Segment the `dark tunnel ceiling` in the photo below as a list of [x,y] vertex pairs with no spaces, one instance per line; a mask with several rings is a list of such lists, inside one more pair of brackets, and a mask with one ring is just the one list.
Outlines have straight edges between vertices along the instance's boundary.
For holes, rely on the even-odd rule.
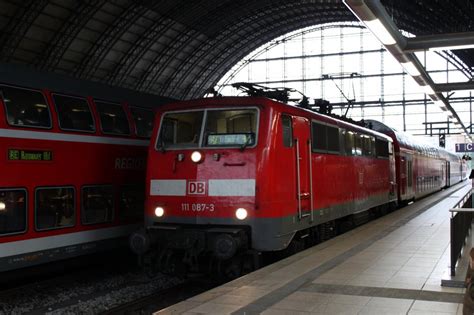
[[[2,31],[0,39],[0,62],[25,64],[39,70],[65,74],[78,78],[179,99],[184,99],[202,96],[206,90],[214,85],[237,62],[261,45],[285,33],[309,26],[338,21],[355,21],[354,17],[340,0],[176,0],[110,0],[46,0],[10,1],[0,0],[0,23]],[[388,0],[382,2],[398,27],[418,35],[439,34],[453,32],[474,31],[474,5],[471,0]],[[472,70],[474,66],[474,50],[463,50],[456,53]]]

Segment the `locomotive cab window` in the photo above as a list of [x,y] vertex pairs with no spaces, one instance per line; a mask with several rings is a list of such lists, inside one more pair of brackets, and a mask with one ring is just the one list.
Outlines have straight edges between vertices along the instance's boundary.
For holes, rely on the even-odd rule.
[[101,126],[103,132],[107,134],[124,135],[130,135],[130,129],[128,120],[122,105],[118,104],[96,101],[97,109],[99,113]]
[[154,115],[153,111],[141,108],[135,107],[130,107],[130,111],[135,124],[137,136],[146,138],[150,138],[152,133],[153,127],[153,123]]
[[291,117],[286,115],[282,115],[281,118],[282,127],[283,145],[286,147],[292,147],[293,145],[293,138],[292,125],[292,121]]
[[46,188],[40,188],[36,189],[35,200],[35,216],[36,230],[47,230],[75,226],[74,188],[70,187],[48,187]]
[[49,108],[43,94],[39,91],[4,86],[0,86],[1,95],[6,109],[7,120],[10,125],[24,127],[52,128],[51,117]]
[[26,229],[26,212],[27,208],[26,199],[26,191],[18,189],[5,190],[1,189],[0,192],[0,236],[10,234],[24,232]]
[[113,187],[108,185],[102,186],[94,186],[84,187],[82,190],[82,207],[81,220],[83,225],[94,224],[112,222],[114,216],[113,213],[114,209],[113,194]]
[[256,133],[257,111],[254,109],[238,109],[234,110],[209,110],[207,114],[204,137],[205,137],[205,146],[229,147],[238,146],[254,146],[256,139]]
[[64,130],[91,132],[95,132],[95,126],[92,114],[86,99],[61,95],[53,94],[53,99],[58,113],[59,123],[60,128]]
[[199,144],[199,140],[204,112],[202,111],[193,111],[191,112],[168,113],[163,116],[160,128],[160,132],[157,144],[157,148],[182,148],[197,147]]

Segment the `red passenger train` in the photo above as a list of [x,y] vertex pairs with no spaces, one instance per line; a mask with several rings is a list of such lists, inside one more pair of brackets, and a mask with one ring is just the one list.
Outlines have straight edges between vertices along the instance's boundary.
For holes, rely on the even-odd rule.
[[145,230],[134,234],[130,240],[132,249],[143,257],[146,265],[163,270],[170,270],[180,267],[196,269],[204,259],[225,272],[234,272],[250,254],[299,247],[305,242],[313,243],[332,236],[341,226],[355,224],[365,220],[368,214],[382,212],[395,208],[397,204],[437,190],[461,180],[460,160],[457,156],[426,146],[417,146],[414,141],[402,140],[401,135],[391,130],[385,134],[306,109],[289,105],[263,97],[220,97],[181,102],[163,106],[157,111],[155,127],[148,156]]
[[128,104],[42,90],[0,84],[0,140],[2,151],[0,162],[2,173],[0,180],[0,272],[91,252],[116,245],[116,238],[124,237],[137,228],[143,217],[144,187],[146,153],[153,122],[153,110]]

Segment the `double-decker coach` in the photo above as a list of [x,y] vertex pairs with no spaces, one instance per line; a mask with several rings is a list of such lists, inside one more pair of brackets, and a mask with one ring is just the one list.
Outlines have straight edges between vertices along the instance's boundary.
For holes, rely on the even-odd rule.
[[152,127],[153,114],[152,110],[131,104],[115,102],[78,95],[70,95],[43,89],[36,89],[0,84],[0,167],[1,171],[0,182],[0,272],[63,258],[71,257],[117,245],[116,238],[127,236],[143,220],[144,185],[146,154]]

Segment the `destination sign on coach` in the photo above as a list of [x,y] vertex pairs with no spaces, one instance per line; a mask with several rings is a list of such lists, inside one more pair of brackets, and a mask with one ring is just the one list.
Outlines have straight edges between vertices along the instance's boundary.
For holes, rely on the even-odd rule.
[[457,143],[455,146],[455,151],[458,152],[474,152],[474,144],[472,143]]

